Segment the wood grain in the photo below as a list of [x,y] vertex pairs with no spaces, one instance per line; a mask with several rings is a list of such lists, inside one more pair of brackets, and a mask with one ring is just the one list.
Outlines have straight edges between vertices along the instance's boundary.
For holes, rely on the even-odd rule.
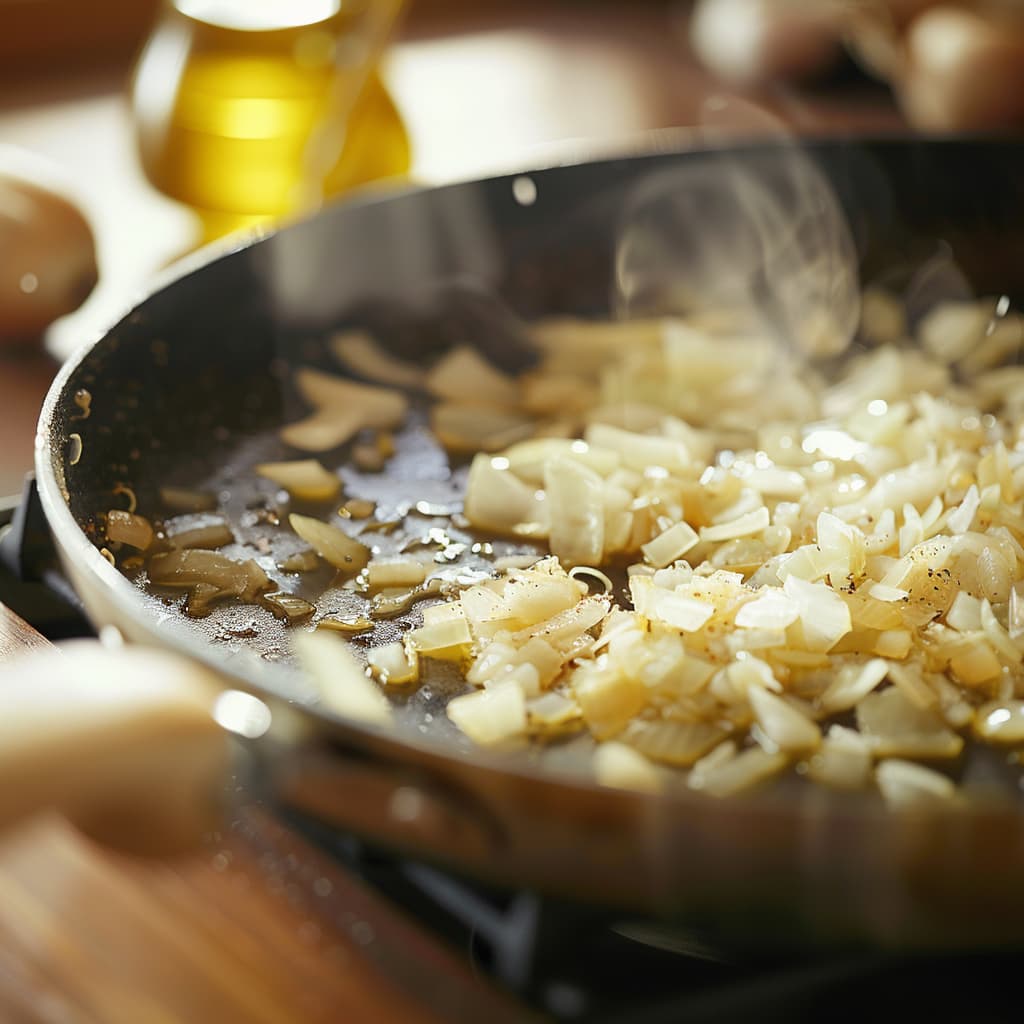
[[[188,859],[153,861],[119,856],[91,844],[60,818],[47,814],[0,839],[0,1020],[7,1024],[216,1024],[235,1021],[256,1024],[332,1024],[337,1021],[425,1024],[458,1021],[504,1024],[527,1019],[524,1011],[473,974],[465,963],[321,852],[242,797],[233,818]],[[49,646],[49,641],[0,604],[0,688],[4,659]]]

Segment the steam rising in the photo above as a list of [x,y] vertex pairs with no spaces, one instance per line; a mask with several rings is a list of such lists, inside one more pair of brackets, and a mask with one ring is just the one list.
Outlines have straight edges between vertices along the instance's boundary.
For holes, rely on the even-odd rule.
[[616,254],[616,312],[624,318],[676,315],[736,331],[768,334],[800,359],[838,355],[847,348],[859,324],[860,289],[857,254],[844,213],[825,178],[795,144],[773,144],[762,149],[755,146],[740,154],[711,151],[697,155],[673,169],[652,176],[636,189],[627,205]]

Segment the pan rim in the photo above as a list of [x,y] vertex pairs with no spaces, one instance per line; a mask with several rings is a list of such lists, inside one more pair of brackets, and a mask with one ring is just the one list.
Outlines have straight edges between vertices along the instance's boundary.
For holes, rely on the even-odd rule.
[[[628,799],[656,814],[698,813],[711,807],[739,816],[764,813],[765,809],[800,819],[805,800],[766,800],[760,792],[740,794],[719,800],[697,790],[674,786],[656,793],[617,790],[601,785],[592,777],[541,767],[479,748],[463,755],[420,735],[402,734],[342,717],[296,697],[299,672],[249,656],[229,658],[179,622],[156,620],[141,601],[138,589],[102,556],[79,525],[65,498],[64,484],[57,467],[62,454],[56,433],[62,398],[80,365],[146,303],[184,279],[236,253],[259,245],[320,215],[325,209],[273,229],[255,228],[203,246],[162,270],[122,314],[77,346],[61,366],[48,389],[37,422],[34,445],[35,481],[45,516],[60,554],[94,577],[119,612],[158,647],[170,647],[272,705],[285,702],[325,738],[376,751],[399,761],[412,752],[450,768],[489,771],[527,783],[597,793],[608,799]],[[742,138],[695,146],[690,133],[669,129],[644,136],[666,140],[683,137],[691,144],[677,149],[667,142],[638,152],[636,148],[539,166],[534,165],[487,176],[355,196],[329,204],[329,208],[374,205],[420,191],[436,192],[595,165],[722,151],[756,151],[778,149],[779,139]],[[1020,137],[988,133],[967,133],[906,136],[894,132],[814,136],[798,139],[800,146],[834,148],[878,144],[920,147],[1006,141],[1021,144]],[[839,812],[865,826],[899,823],[902,815],[852,793]],[[1008,821],[1024,820],[1020,808],[971,801],[962,806],[936,808],[930,815],[961,821],[967,816],[1005,813]]]

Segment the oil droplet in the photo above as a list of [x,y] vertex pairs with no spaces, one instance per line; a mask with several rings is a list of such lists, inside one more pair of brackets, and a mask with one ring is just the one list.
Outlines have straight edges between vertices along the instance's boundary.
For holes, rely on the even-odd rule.
[[32,294],[38,289],[39,283],[38,277],[33,273],[29,272],[22,275],[19,281],[19,287],[22,292],[26,294]]

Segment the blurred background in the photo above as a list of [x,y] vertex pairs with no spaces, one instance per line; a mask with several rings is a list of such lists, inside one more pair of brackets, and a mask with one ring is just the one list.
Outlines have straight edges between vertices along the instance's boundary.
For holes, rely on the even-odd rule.
[[1016,129],[1024,117],[1024,41],[1019,0],[952,4],[923,0],[545,0],[0,0],[0,329],[1,497],[16,493],[31,461],[31,438],[40,401],[58,363],[140,297],[167,265],[203,244],[230,244],[231,233],[282,222],[363,190],[435,183],[655,145],[697,143],[717,100],[726,95],[731,127],[740,132],[809,134]]

